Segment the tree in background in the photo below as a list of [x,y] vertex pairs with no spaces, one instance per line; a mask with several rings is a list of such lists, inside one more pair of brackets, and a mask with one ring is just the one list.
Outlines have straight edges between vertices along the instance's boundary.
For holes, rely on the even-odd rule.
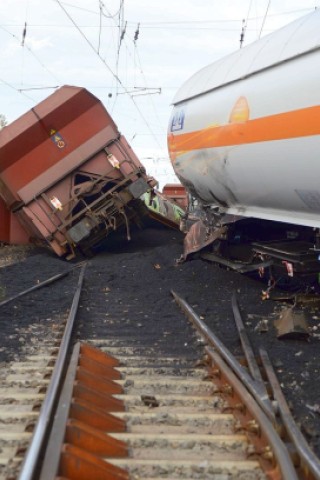
[[7,125],[7,121],[5,115],[1,114],[0,115],[0,130]]

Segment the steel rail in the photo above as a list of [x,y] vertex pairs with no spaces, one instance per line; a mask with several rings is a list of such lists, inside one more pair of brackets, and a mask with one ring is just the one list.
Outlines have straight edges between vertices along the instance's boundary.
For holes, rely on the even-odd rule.
[[49,386],[43,403],[40,412],[37,423],[34,430],[31,442],[27,451],[19,476],[19,480],[32,480],[39,465],[39,456],[45,440],[48,434],[54,408],[62,381],[62,374],[65,368],[68,349],[80,298],[86,266],[85,263],[81,269],[79,278],[63,337]]
[[[74,348],[73,353],[70,360],[65,382],[62,390],[62,394],[59,401],[60,405],[57,410],[57,414],[59,421],[54,423],[49,438],[40,475],[39,478],[45,480],[54,479],[56,478],[61,454],[61,449],[65,433],[65,428],[69,413],[69,408],[71,401],[74,386],[73,382],[76,374],[80,352],[80,343],[77,343]],[[54,444],[50,439],[50,438],[54,438]]]
[[251,345],[244,326],[235,293],[233,293],[232,298],[232,307],[234,318],[238,331],[243,350],[247,361],[249,370],[253,378],[257,381],[264,385],[260,370],[255,359],[255,356]]
[[235,357],[212,331],[199,317],[194,311],[190,305],[175,292],[171,289],[171,293],[182,310],[194,325],[206,339],[211,346],[214,346],[219,353],[236,374],[250,392],[270,420],[274,422],[274,412],[270,400],[264,387],[262,388],[260,383],[253,379],[245,368],[241,366]]
[[[129,472],[109,461],[110,457],[123,458],[128,458],[128,446],[124,441],[111,437],[110,433],[122,432],[126,431],[126,422],[113,416],[111,402],[117,400],[112,396],[123,391],[122,387],[114,381],[121,378],[121,373],[113,368],[120,365],[114,357],[103,353],[86,344],[78,342],[74,347],[58,400],[53,422],[46,442],[45,449],[42,454],[41,470],[36,480],[53,480],[65,478],[74,478],[129,480]],[[95,394],[103,400],[104,406],[96,407],[94,400],[86,401],[80,393],[85,388],[94,398]],[[125,411],[125,404],[119,400],[117,411]]]
[[[289,452],[273,425],[248,391],[235,375],[231,369],[216,351],[211,347],[207,347],[206,350],[215,365],[220,369],[241,398],[253,417],[256,419],[262,430],[272,449],[274,457],[277,461],[276,463],[281,473],[281,478],[284,480],[298,480],[298,476],[290,456]],[[270,478],[274,478],[271,475]]]
[[56,275],[48,279],[21,292],[16,295],[9,298],[1,302],[0,303],[0,307],[5,305],[12,301],[21,297],[37,289],[41,288],[50,284],[64,277],[69,274],[71,270]]
[[210,252],[205,252],[200,255],[201,258],[208,261],[217,263],[228,267],[237,272],[242,273],[248,273],[252,271],[258,270],[260,268],[266,268],[271,266],[274,262],[271,260],[257,263],[253,264],[244,263],[228,260],[218,255],[216,255]]
[[[269,396],[266,386],[263,380],[262,375],[255,357],[251,344],[244,325],[240,311],[235,291],[232,296],[232,307],[234,318],[239,335],[242,346],[248,365],[249,370],[252,376],[259,384],[261,389],[269,400],[270,407],[274,412],[277,408],[276,402],[272,403]],[[275,420],[275,413],[274,414],[274,422]]]
[[279,412],[288,434],[296,449],[301,461],[301,469],[307,478],[310,478],[309,472],[311,472],[315,480],[320,480],[320,460],[314,453],[309,446],[293,418],[273,368],[269,357],[267,353],[264,349],[259,349],[260,357],[262,362],[270,384],[274,397],[278,403]]

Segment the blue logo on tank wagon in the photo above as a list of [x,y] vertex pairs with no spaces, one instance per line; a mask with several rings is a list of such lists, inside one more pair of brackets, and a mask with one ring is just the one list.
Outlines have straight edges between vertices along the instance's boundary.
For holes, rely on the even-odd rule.
[[171,132],[173,132],[178,131],[183,129],[184,125],[185,116],[185,112],[184,108],[181,108],[177,109],[173,116],[171,124]]

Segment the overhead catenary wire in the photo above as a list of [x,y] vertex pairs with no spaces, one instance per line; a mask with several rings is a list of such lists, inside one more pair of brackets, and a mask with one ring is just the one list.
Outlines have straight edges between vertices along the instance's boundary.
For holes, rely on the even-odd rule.
[[58,89],[61,86],[59,85],[51,86],[47,85],[49,86],[33,86],[21,88],[18,89],[19,92],[27,91],[38,90]]
[[[59,80],[53,72],[49,69],[46,66],[33,51],[28,45],[26,41],[23,46],[23,48],[28,50],[30,53],[36,60],[41,66],[44,69],[59,83],[60,83]],[[20,39],[19,37],[8,30],[3,26],[0,25],[0,29],[1,29],[6,32],[6,33],[12,37],[20,44]]]
[[[218,19],[196,20],[185,20],[163,21],[155,21],[141,22],[141,26],[144,28],[152,28],[157,27],[157,25],[161,26],[170,25],[174,28],[178,25],[186,25],[186,27],[190,28],[190,25],[200,24],[201,25],[208,24],[212,24],[239,23],[239,16],[238,18]],[[314,11],[318,7],[310,8],[304,8],[282,11],[284,12],[271,13],[268,15],[270,18],[290,15],[295,14],[306,13]],[[256,16],[250,17],[250,20],[259,20],[264,19],[265,15]],[[131,26],[135,24],[134,20],[133,22],[128,21],[128,25]]]
[[[140,21],[137,25],[132,39],[130,38],[126,28],[127,23],[129,22],[125,21],[125,27],[123,30],[122,43],[124,43],[129,56],[132,56],[130,51],[126,43],[126,37],[129,38],[133,42],[134,48],[133,60],[134,64],[134,82],[133,87],[127,87],[127,91],[119,92],[118,84],[114,87],[109,87],[109,90],[114,88],[116,91],[116,96],[124,94],[128,94],[132,96],[148,96],[155,115],[158,121],[157,129],[161,123],[153,101],[151,98],[151,95],[158,94],[162,93],[162,87],[148,87],[142,67],[140,58],[138,54],[137,43],[140,33]],[[144,87],[137,87],[135,80],[135,73],[137,66],[136,57],[138,57],[139,69],[144,81],[145,85]],[[124,24],[124,19],[116,21],[115,15],[112,16],[108,11],[108,18],[111,18],[119,32],[119,25]],[[124,16],[123,7],[123,3],[121,0],[120,7],[118,13]],[[155,134],[151,129],[149,135],[154,137],[160,134]],[[163,130],[161,135],[166,135],[166,130]],[[120,58],[117,51],[117,61],[118,63]],[[113,96],[110,92],[109,94],[109,99]],[[111,109],[111,113],[115,105],[115,102]],[[106,9],[105,4],[103,9]],[[133,135],[136,137],[137,133]],[[150,121],[149,126],[150,128]]]
[[[162,28],[180,30],[201,30],[234,31],[238,31],[239,27],[238,28],[239,21],[243,21],[239,18],[234,18],[232,19],[193,20],[169,21],[139,22],[140,27],[144,29],[164,29]],[[318,7],[297,9],[274,13],[268,13],[268,17],[272,18],[301,13],[301,14],[311,12],[318,8]],[[58,27],[64,29],[73,28],[73,25],[63,25],[54,23],[46,24],[33,24],[28,21],[28,27],[37,28],[54,28]],[[67,5],[73,8],[93,14],[98,14],[94,10],[87,9],[65,2],[61,2],[62,4]],[[109,19],[116,17],[117,14],[106,14],[105,12],[106,8],[104,4],[104,9],[102,12],[102,16]],[[97,28],[97,24],[78,24],[79,28]],[[250,21],[257,21],[265,19],[265,15],[260,16],[255,15],[249,18]],[[136,28],[137,22],[133,21],[127,20],[127,29]],[[7,24],[2,24],[2,27],[23,27],[23,24],[5,23]],[[118,25],[111,26],[102,24],[101,29],[109,29],[114,28],[118,29]],[[234,27],[216,27],[213,25],[231,24],[235,23]]]
[[[141,66],[141,61],[139,53],[136,42],[134,42],[135,48],[135,54],[136,54],[135,58],[137,58],[142,76],[144,79],[146,84],[146,80],[144,74],[144,73]],[[161,122],[152,97],[150,95],[150,102],[152,106],[155,116],[158,122],[158,125],[161,125]],[[164,134],[166,134],[166,130],[164,128],[163,133]]]
[[32,100],[30,101],[34,102],[34,99],[28,95],[24,93],[24,91],[15,87],[10,83],[6,81],[1,78],[0,77],[0,82],[12,89],[14,90],[29,100]]
[[[151,106],[154,112],[155,117],[158,121],[157,128],[161,125],[160,119],[151,95],[158,94],[162,93],[162,87],[137,87],[134,80],[134,89],[122,93],[128,93],[132,96],[137,96],[146,95],[149,97]],[[143,70],[140,57],[138,51],[137,43],[140,33],[140,21],[136,27],[133,37],[133,39],[129,38],[133,42],[134,48],[134,54],[133,58],[135,70],[137,65],[139,65],[139,69],[146,86],[147,84],[146,79]],[[119,11],[119,16],[118,25],[122,24],[123,26],[124,20],[124,1],[121,1]],[[128,34],[126,28],[128,22],[126,20],[121,39],[125,43],[125,38]],[[148,124],[152,135],[155,139],[156,135],[150,128],[150,124]],[[166,136],[166,130],[164,129],[160,135]],[[116,88],[116,94],[119,95],[122,94]],[[117,67],[119,60],[119,53],[118,51],[117,60]],[[136,137],[138,133],[135,133],[132,138],[132,139]],[[161,145],[157,142],[158,146],[162,149]],[[120,13],[123,19],[120,21]],[[136,60],[137,57],[138,63]]]
[[[138,23],[134,32],[133,39],[130,38],[126,29],[125,29],[122,40],[125,45],[128,52],[131,57],[131,53],[126,43],[126,37],[130,39],[133,43],[134,47],[134,53],[133,57],[134,65],[134,73],[137,65],[136,58],[138,56],[139,69],[144,81],[145,87],[137,87],[135,81],[135,73],[134,74],[134,88],[127,88],[128,92],[131,96],[139,96],[146,95],[149,97],[151,105],[154,111],[155,117],[159,123],[155,124],[156,128],[161,128],[161,123],[154,103],[151,96],[158,93],[158,94],[162,92],[162,87],[148,87],[141,63],[140,57],[138,53],[137,42],[139,37],[140,31],[140,23]],[[156,138],[158,136],[166,136],[166,132],[165,128],[161,133],[155,133],[150,127],[150,122],[148,122],[149,129],[150,133],[139,133],[139,136],[152,136],[156,141],[159,147],[162,149]],[[123,6],[122,1],[119,9],[124,17],[123,8],[121,11],[121,6]],[[118,91],[118,89],[116,86],[116,95],[121,95],[122,93]],[[138,135],[135,133],[132,138],[131,141]],[[126,20],[125,26],[129,23]],[[119,54],[116,60],[119,61]],[[114,23],[116,20],[114,17],[113,19]],[[119,25],[120,25],[120,20],[118,21]]]
[[[201,20],[185,20],[163,21],[155,21],[141,22],[141,26],[144,28],[152,28],[156,25],[176,25],[183,24],[190,25],[188,24],[228,23],[233,22],[239,24],[239,18],[233,18],[231,19],[223,19]],[[269,14],[269,17],[275,17],[289,15],[293,14],[306,12],[310,12],[318,8],[316,7],[312,8],[302,8],[290,10]],[[73,4],[73,3],[61,1],[61,4],[68,6],[72,8],[76,9],[90,13],[94,15],[99,15],[100,13],[96,11]],[[121,3],[119,9],[114,13],[106,13],[103,11],[102,15],[107,18],[115,18],[119,15],[119,11],[121,7]],[[265,17],[260,15],[260,16],[250,17],[250,20],[260,20]],[[136,25],[136,21],[128,22],[128,26],[132,25]],[[104,11],[106,8],[104,4]],[[82,25],[83,28],[86,25]]]
[[102,14],[103,2],[100,0],[99,1],[99,25],[98,42],[98,46],[97,50],[99,54],[100,49],[101,39],[102,21]]
[[269,9],[271,2],[271,0],[269,0],[267,6],[265,14],[263,18],[263,19],[259,35],[259,39],[261,37],[263,29],[265,24]]
[[126,31],[126,25],[124,22],[124,0],[120,0],[120,5],[118,17],[118,44],[116,60],[116,72],[118,76],[119,63],[120,55],[120,50],[123,38],[124,38]]
[[[134,105],[142,120],[150,131],[153,135],[153,133],[147,121],[138,105],[135,101],[133,97],[129,94],[128,90],[119,77],[117,73],[112,70],[112,69],[101,55],[97,51],[94,46],[74,20],[67,10],[65,9],[60,0],[54,0],[61,8],[77,30],[97,56],[107,69],[112,76],[128,95]],[[154,134],[154,139],[158,146],[162,148],[158,140]]]
[[247,29],[249,17],[253,1],[254,0],[250,0],[250,4],[249,5],[246,19],[243,19],[242,30],[240,36],[240,49],[242,48],[245,36],[245,33]]
[[[73,72],[82,71],[82,67],[87,68],[82,77],[85,86],[94,89],[96,80],[101,86],[104,82],[110,86],[110,99],[107,96],[109,86],[102,93],[102,101],[107,100],[107,108],[109,109],[114,100],[117,104],[114,112],[119,112],[121,106],[121,115],[127,112],[122,107],[126,101],[124,96],[118,99],[115,97],[116,90],[115,86],[120,84],[114,78],[108,75],[103,75],[103,69],[107,68],[101,66],[100,74],[102,81],[99,78],[99,66],[89,74],[89,65],[96,61],[90,50],[84,59],[85,65],[81,61],[74,65],[71,60],[76,60],[77,51],[75,50],[74,58],[71,59],[73,44],[69,40],[71,33],[70,31],[61,31],[56,33],[49,28],[47,33],[45,29],[37,31],[31,28],[32,21],[37,17],[31,18],[29,14],[27,23],[28,29],[25,44],[32,48],[33,52],[39,56],[50,69],[54,65],[53,72],[60,76],[64,73],[68,75],[67,83],[72,81]],[[211,18],[207,16],[203,22],[196,22],[196,16],[192,17],[192,23],[182,21],[174,22],[161,22],[162,17],[148,17],[142,14],[140,18],[137,14],[137,11],[132,11],[132,15],[128,13],[128,7],[129,1],[126,5],[127,29],[122,43],[121,50],[119,77],[132,97],[133,91],[136,85],[145,85],[139,69],[139,64],[136,51],[132,47],[131,41],[137,28],[137,21],[141,20],[140,28],[141,32],[140,36],[137,42],[138,49],[142,55],[143,67],[147,68],[146,59],[149,53],[145,47],[147,35],[153,41],[153,35],[149,34],[150,30],[146,31],[146,28],[152,29],[153,27],[161,29],[166,27],[171,28],[188,28],[189,24],[190,29],[197,28],[212,28],[224,29],[233,28],[234,24],[219,20],[220,15],[217,12],[217,23],[209,23]],[[76,5],[70,6],[75,0],[69,0],[68,4],[62,0],[63,5],[70,5],[69,11],[78,24],[87,24],[91,26],[91,29],[82,29],[85,34],[92,42],[95,48],[115,72],[115,57],[117,49],[118,31],[115,30],[114,21],[118,22],[114,12],[118,13],[119,1],[110,2],[103,0],[104,4],[102,10],[100,49],[97,46],[98,40],[97,36],[98,32],[98,26],[100,19],[100,12],[98,8],[99,0],[95,2],[79,2],[79,5],[87,5],[95,8],[95,16],[74,9],[79,7]],[[25,55],[25,76],[23,84],[19,85],[19,80],[16,75],[19,71],[15,64],[15,77],[9,77],[6,73],[1,76],[18,88],[21,87],[27,94],[26,83],[29,87],[34,81],[34,85],[59,85],[49,77],[46,82],[45,77],[45,72],[43,72],[44,81],[38,81],[32,77],[37,66],[28,55]],[[54,22],[64,29],[68,23],[68,28],[73,29],[73,38],[77,44],[75,49],[82,45],[79,50],[86,51],[86,46],[79,36],[77,35],[73,24],[62,17],[58,10],[54,9],[54,14],[44,18],[44,23]],[[155,126],[157,122],[151,109],[149,99],[135,99],[152,129],[156,130]],[[3,52],[4,56],[11,54],[10,61],[16,61],[16,58],[21,61],[22,51],[8,39],[3,36],[4,44]],[[252,27],[251,18],[256,17],[262,13],[264,14],[267,1],[255,3],[263,5],[263,11],[259,10],[255,11],[253,5],[248,26],[248,30]],[[8,29],[18,35],[20,43],[25,18],[23,16],[24,11],[20,20],[20,27],[15,29]],[[275,1],[270,7],[267,21],[262,34],[266,34],[266,29],[270,30],[270,23],[269,18],[275,10]],[[152,98],[160,115],[164,109],[160,104],[159,99],[149,96],[152,102]],[[65,54],[69,54],[69,68],[59,74],[65,60]],[[147,85],[153,86],[157,85],[157,81],[152,80],[146,68],[147,78]],[[258,36],[261,25],[261,19],[257,24],[255,30],[255,39]],[[134,71],[135,79],[131,73],[132,63],[137,64],[137,69]],[[234,42],[232,48],[238,40],[238,34],[233,34]],[[250,32],[246,32],[245,44],[249,41]],[[17,104],[16,110],[21,109],[19,103],[23,101],[21,97]],[[166,81],[170,81],[167,75],[162,82],[165,86]],[[231,21],[237,16],[235,10],[231,17]],[[180,44],[180,38],[175,45],[175,50]],[[163,116],[161,116],[161,122],[165,129],[164,123]],[[9,92],[3,85],[1,90]],[[152,69],[152,76],[156,71],[155,67]],[[247,0],[246,5],[246,11],[250,2]],[[130,59],[130,55],[135,55],[134,60]],[[133,110],[129,104],[128,112]],[[178,83],[178,76],[175,81],[170,83]],[[64,45],[59,44],[60,40],[63,40]],[[170,98],[166,102],[166,107],[170,102]],[[143,22],[149,18],[151,22]],[[132,116],[138,117],[133,111]],[[8,23],[12,23],[7,16]],[[65,47],[71,45],[70,50]],[[123,88],[119,88],[119,92],[122,92]],[[36,94],[29,93],[36,98]],[[181,37],[185,32],[180,32]],[[163,88],[163,93],[168,94]],[[112,19],[107,22],[106,18]],[[240,44],[236,43],[235,48]],[[248,12],[244,11],[244,16]],[[1,16],[5,19],[6,15]],[[166,19],[170,20],[169,15]],[[159,30],[154,33],[157,35]],[[143,125],[142,130],[146,129]],[[173,21],[176,17],[171,18]],[[171,30],[167,35],[171,34]],[[179,84],[175,88],[179,88]]]
[[124,85],[123,85],[121,80],[118,76],[111,68],[108,64],[98,52],[92,43],[73,19],[72,17],[64,7],[61,1],[59,0],[55,0],[55,1],[61,8],[77,30],[84,39],[86,42],[102,62],[112,76],[121,86],[125,91],[126,89]]
[[[78,5],[72,4],[68,2],[60,2],[64,5],[83,11],[94,14],[97,14],[97,12],[93,10],[82,7],[81,7]],[[113,14],[109,13],[107,14],[103,12],[102,13],[103,16],[109,19],[117,17],[120,9]],[[105,6],[103,3],[103,7],[105,8]]]

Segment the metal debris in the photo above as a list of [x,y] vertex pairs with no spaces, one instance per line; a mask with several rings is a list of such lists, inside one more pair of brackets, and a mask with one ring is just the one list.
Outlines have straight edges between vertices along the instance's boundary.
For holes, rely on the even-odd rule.
[[274,323],[277,330],[277,338],[282,339],[308,339],[310,334],[309,334],[307,321],[304,312],[294,310],[294,307],[289,307],[281,312],[280,316]]
[[310,306],[308,305],[319,306],[320,304],[320,295],[318,294],[305,294],[299,293],[295,294],[287,294],[268,297],[275,301],[287,302],[296,305]]
[[268,331],[269,329],[268,321],[267,319],[263,319],[259,321],[254,329],[254,330],[259,332],[260,333],[264,333]]

